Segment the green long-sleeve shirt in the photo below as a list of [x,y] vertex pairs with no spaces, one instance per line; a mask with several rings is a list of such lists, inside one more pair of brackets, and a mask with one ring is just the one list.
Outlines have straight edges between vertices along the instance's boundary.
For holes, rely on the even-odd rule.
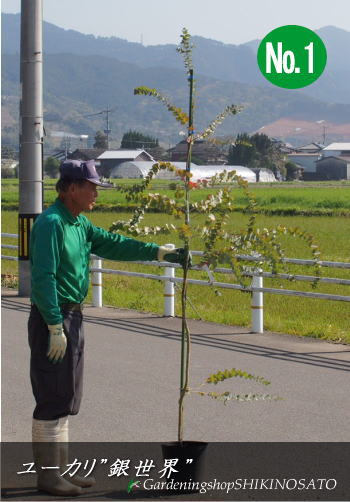
[[57,324],[62,322],[62,316],[59,306],[64,303],[81,303],[87,295],[89,283],[89,264],[90,252],[103,258],[127,261],[140,260],[156,260],[159,246],[153,243],[145,243],[117,234],[110,233],[101,228],[96,227],[83,215],[74,217],[60,200],[56,198],[56,202],[39,216],[32,227],[30,242],[31,283],[31,300],[38,308],[47,324]]

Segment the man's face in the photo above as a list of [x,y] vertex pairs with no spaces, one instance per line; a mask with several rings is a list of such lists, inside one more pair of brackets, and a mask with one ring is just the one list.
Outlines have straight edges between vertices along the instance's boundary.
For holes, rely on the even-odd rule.
[[98,193],[97,188],[95,184],[88,181],[84,181],[83,185],[71,184],[70,189],[71,200],[74,206],[75,213],[78,214],[84,211],[89,211],[93,209]]

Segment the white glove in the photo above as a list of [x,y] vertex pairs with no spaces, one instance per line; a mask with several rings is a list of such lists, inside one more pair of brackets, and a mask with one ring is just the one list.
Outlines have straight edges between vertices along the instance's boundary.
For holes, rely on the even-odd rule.
[[49,333],[49,341],[47,355],[51,363],[61,362],[64,356],[66,351],[67,343],[66,335],[64,333],[63,326],[61,323],[56,325],[48,325]]
[[159,246],[157,254],[157,260],[160,261],[164,261],[164,256],[169,253],[175,249],[175,246],[173,245],[167,245],[165,246]]

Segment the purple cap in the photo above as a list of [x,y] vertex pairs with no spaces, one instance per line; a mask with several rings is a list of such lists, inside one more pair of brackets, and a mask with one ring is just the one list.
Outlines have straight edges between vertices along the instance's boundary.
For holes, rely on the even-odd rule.
[[95,164],[94,160],[85,161],[79,160],[73,160],[69,159],[62,162],[60,166],[60,176],[62,180],[86,180],[99,186],[112,189],[113,185],[106,183],[100,181],[100,178],[96,170]]

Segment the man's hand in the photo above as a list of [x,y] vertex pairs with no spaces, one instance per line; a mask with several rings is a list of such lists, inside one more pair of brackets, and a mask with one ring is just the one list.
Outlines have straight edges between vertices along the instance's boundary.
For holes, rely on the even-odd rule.
[[[178,263],[184,266],[185,264],[185,248],[180,248],[170,249],[165,246],[160,246],[158,250],[158,261],[167,261],[173,263]],[[188,267],[191,267],[192,263],[192,256],[190,252],[188,252]]]
[[64,356],[66,351],[67,343],[66,335],[64,333],[63,326],[61,323],[56,325],[48,325],[49,333],[49,341],[47,355],[50,361],[50,362],[54,363],[61,362]]

